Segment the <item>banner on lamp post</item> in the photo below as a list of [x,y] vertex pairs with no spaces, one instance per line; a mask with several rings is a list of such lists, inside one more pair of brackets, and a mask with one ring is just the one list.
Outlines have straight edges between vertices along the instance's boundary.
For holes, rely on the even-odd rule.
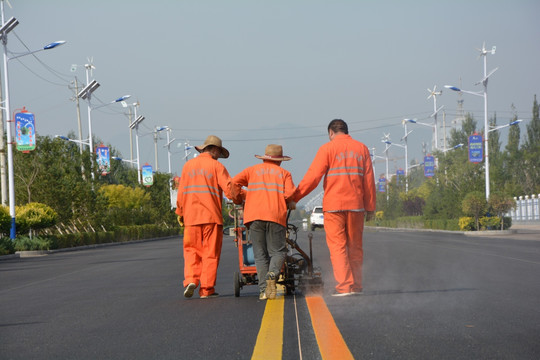
[[483,139],[482,135],[479,135],[475,133],[468,138],[469,157],[469,161],[475,163],[479,163],[483,161]]
[[36,148],[35,125],[35,119],[34,114],[30,113],[24,109],[20,112],[15,114],[16,144],[17,150],[24,152],[28,152],[33,150]]
[[403,169],[401,168],[399,168],[396,173],[398,182],[399,181],[400,177],[405,175],[405,173]]
[[110,155],[109,148],[106,146],[101,145],[96,148],[96,153],[98,168],[98,169],[103,177],[104,176],[110,173]]
[[435,160],[434,156],[430,155],[428,155],[424,157],[424,173],[425,177],[432,177],[434,176],[435,164]]
[[379,179],[378,186],[378,190],[379,192],[384,193],[386,192],[386,180],[384,176],[381,176]]
[[152,166],[148,164],[144,164],[146,165],[142,166],[142,177],[143,185],[145,186],[149,186],[153,185],[153,173]]

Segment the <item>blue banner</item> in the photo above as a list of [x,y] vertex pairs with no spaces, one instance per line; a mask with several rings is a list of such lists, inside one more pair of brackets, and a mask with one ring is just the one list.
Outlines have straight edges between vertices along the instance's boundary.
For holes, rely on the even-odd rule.
[[379,178],[378,189],[378,191],[382,193],[386,192],[386,179],[384,177],[380,177],[382,178]]
[[33,150],[36,148],[35,127],[35,121],[34,114],[26,112],[15,113],[16,142],[16,147],[18,151],[28,152]]
[[401,169],[398,169],[396,173],[398,181],[399,181],[400,176],[404,176],[405,174],[404,170],[400,168]]
[[109,173],[110,173],[110,155],[109,148],[105,146],[101,145],[96,148],[96,153],[98,168],[98,169],[103,177]]
[[143,185],[145,186],[149,186],[153,185],[153,173],[152,166],[147,164],[145,164],[142,168],[142,177]]
[[478,163],[483,161],[483,140],[482,135],[474,134],[468,137],[470,138],[468,139],[469,143],[468,145],[469,149],[469,161],[474,163]]
[[424,157],[424,173],[425,177],[432,177],[434,176],[435,166],[435,160],[433,156],[429,155],[428,155]]

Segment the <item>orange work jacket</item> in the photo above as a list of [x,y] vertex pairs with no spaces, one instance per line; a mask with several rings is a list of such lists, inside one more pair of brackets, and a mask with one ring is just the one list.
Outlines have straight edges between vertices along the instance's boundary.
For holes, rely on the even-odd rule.
[[349,134],[338,134],[330,141],[320,147],[311,165],[296,190],[293,200],[298,201],[316,188],[324,175],[324,182],[323,211],[342,211],[347,210],[374,211],[376,204],[376,191],[372,163],[368,148],[362,143],[353,139]]
[[222,197],[224,192],[227,197],[231,198],[230,191],[231,177],[223,164],[212,158],[209,153],[202,153],[198,156],[188,161],[183,167],[178,189],[176,214],[184,217],[184,225],[196,225],[214,223],[223,224],[222,211]]
[[264,162],[245,169],[233,178],[233,186],[239,187],[246,186],[245,193],[244,218],[244,223],[249,223],[256,220],[271,221],[286,226],[287,205],[286,204],[294,192],[294,185],[290,172],[284,169],[274,162],[265,160]]

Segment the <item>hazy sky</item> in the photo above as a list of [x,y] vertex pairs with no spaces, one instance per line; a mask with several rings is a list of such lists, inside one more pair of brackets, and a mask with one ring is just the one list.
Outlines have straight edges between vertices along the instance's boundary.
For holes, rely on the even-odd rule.
[[[497,47],[496,53],[487,57],[488,72],[497,67],[489,82],[489,116],[497,115],[498,124],[506,124],[513,115],[512,104],[522,120],[522,135],[530,119],[534,95],[540,93],[540,2],[536,0],[501,1],[497,0],[407,1],[281,0],[265,1],[105,0],[81,1],[10,0],[12,8],[5,4],[5,19],[15,16],[21,22],[8,37],[8,50],[15,53],[36,49],[54,40],[67,40],[66,44],[56,49],[25,57],[9,62],[11,109],[26,108],[35,114],[37,134],[44,135],[77,133],[77,114],[71,86],[76,76],[81,83],[87,82],[84,66],[92,57],[95,68],[92,75],[101,85],[92,98],[95,105],[111,101],[126,93],[133,96],[128,102],[140,101],[138,113],[146,117],[140,129],[141,162],[155,166],[152,131],[157,126],[169,126],[176,141],[171,149],[173,172],[179,174],[184,163],[183,143],[187,140],[193,145],[201,144],[209,133],[220,136],[232,156],[223,162],[233,176],[246,167],[259,162],[253,155],[263,153],[267,143],[279,143],[293,160],[282,165],[292,173],[295,185],[301,180],[320,145],[328,140],[326,129],[329,120],[341,118],[348,122],[352,136],[383,155],[382,133],[390,133],[392,141],[398,142],[403,134],[402,119],[411,117],[430,124],[434,105],[426,89],[452,84],[475,92],[483,88],[474,84],[483,78],[483,62],[476,49],[485,41],[487,48]],[[117,148],[126,160],[130,158],[128,119],[121,105],[115,104],[92,111],[93,136]],[[431,149],[431,128],[422,126],[409,127],[409,160],[421,159],[422,141]],[[446,89],[436,102],[444,107],[447,126],[451,126],[457,114],[458,94]],[[483,129],[483,98],[464,93],[463,110],[472,114]],[[390,172],[404,165],[403,150],[397,147],[390,149]],[[164,132],[158,141],[159,171],[168,171]],[[88,137],[87,103],[81,102],[83,137]],[[376,162],[377,174],[384,172],[384,163]],[[504,142],[509,129],[503,129],[500,136]]]

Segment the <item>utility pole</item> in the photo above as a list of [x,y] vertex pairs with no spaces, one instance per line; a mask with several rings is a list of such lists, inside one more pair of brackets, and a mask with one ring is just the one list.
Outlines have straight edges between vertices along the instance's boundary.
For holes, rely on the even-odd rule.
[[[8,193],[7,176],[6,169],[5,142],[4,138],[5,138],[3,111],[0,111],[0,172],[1,200],[1,204],[8,207]],[[0,85],[0,102],[3,102],[2,89]]]
[[[83,154],[82,131],[81,117],[80,110],[79,97],[75,95],[76,107],[77,111],[78,127],[79,142],[80,150],[80,154]],[[78,80],[76,76],[75,77],[75,94],[78,94],[79,92],[78,84]]]

